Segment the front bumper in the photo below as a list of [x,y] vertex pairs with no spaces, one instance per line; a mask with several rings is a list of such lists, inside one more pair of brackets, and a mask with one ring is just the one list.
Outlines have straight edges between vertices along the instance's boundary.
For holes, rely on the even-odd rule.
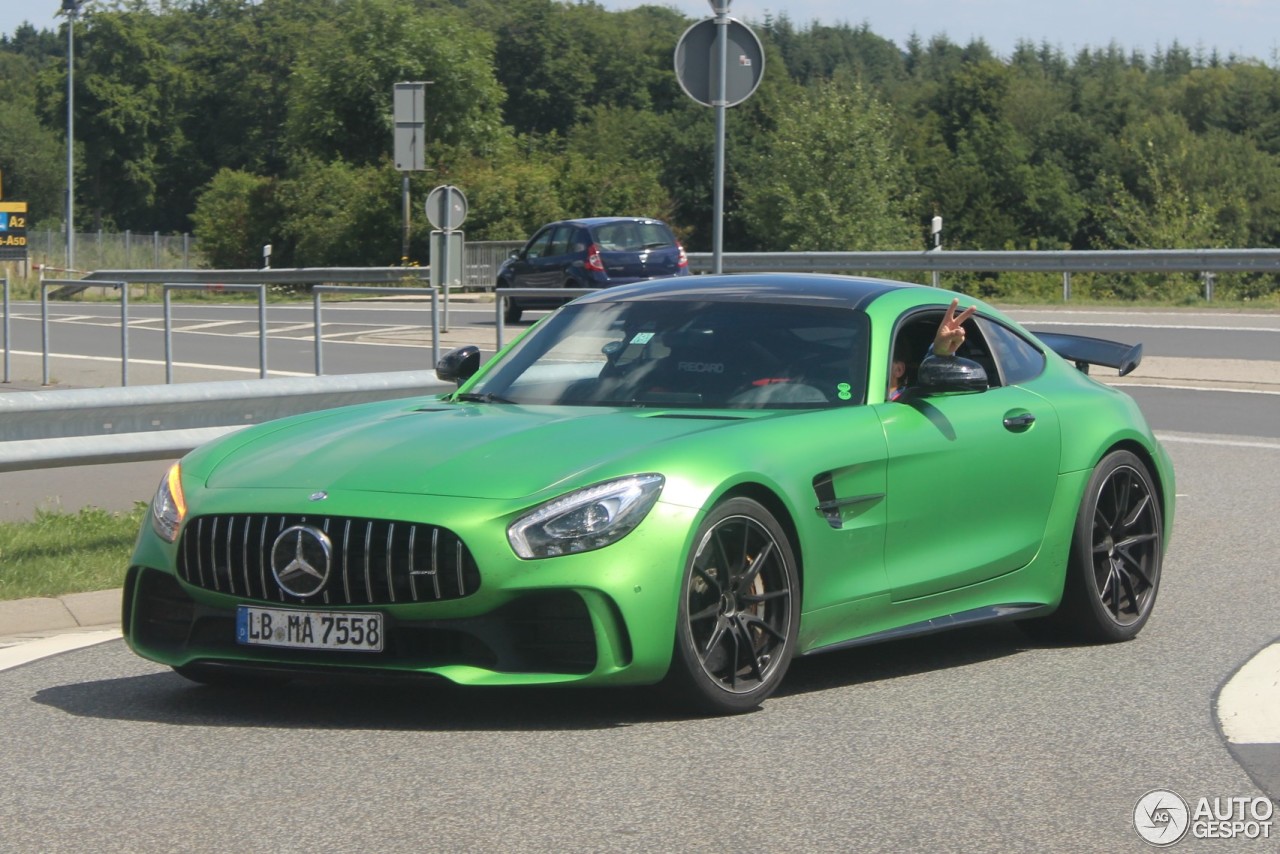
[[[127,643],[141,656],[174,667],[197,663],[319,673],[348,671],[442,677],[458,684],[510,685],[579,682],[598,684],[652,684],[666,675],[673,647],[679,582],[695,512],[659,502],[636,530],[615,544],[592,552],[532,561],[517,559],[505,541],[505,517],[468,521],[466,512],[453,512],[447,521],[475,554],[481,577],[479,588],[467,596],[446,601],[369,605],[339,605],[290,603],[206,589],[183,580],[174,569],[177,547],[164,543],[145,526],[125,582],[123,625]],[[236,640],[236,610],[241,604],[342,612],[381,612],[386,640],[381,653],[246,646]],[[454,510],[465,502],[451,501]]]

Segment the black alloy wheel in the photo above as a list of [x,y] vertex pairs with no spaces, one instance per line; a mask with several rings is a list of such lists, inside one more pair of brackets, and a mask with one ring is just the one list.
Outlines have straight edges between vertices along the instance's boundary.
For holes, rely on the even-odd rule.
[[796,644],[800,604],[798,574],[792,548],[779,524],[763,506],[749,499],[735,497],[714,509],[700,528],[684,573],[672,670],[668,678],[684,698],[706,712],[735,713],[753,709],[776,690],[788,666]]
[[1097,464],[1086,488],[1076,522],[1062,605],[1048,623],[1083,641],[1112,642],[1129,640],[1137,635],[1151,615],[1159,588],[1164,547],[1162,509],[1158,491],[1145,464],[1130,451],[1113,451]]

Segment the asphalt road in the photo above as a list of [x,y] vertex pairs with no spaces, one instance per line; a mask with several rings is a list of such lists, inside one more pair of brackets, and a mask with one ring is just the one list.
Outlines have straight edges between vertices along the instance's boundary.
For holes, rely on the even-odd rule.
[[[135,657],[118,641],[0,672],[0,852],[226,850],[645,851],[754,849],[772,851],[1146,851],[1132,824],[1135,802],[1150,789],[1169,788],[1187,797],[1253,797],[1260,792],[1230,756],[1213,721],[1213,699],[1224,677],[1277,634],[1280,596],[1273,573],[1280,536],[1270,518],[1280,491],[1280,442],[1263,448],[1170,441],[1179,477],[1179,513],[1154,618],[1136,641],[1111,647],[1030,645],[1014,627],[994,626],[798,660],[781,692],[758,712],[725,720],[674,717],[647,692],[306,686],[269,694],[223,692],[199,686]],[[1274,842],[1199,842],[1187,839],[1178,850],[1275,851]]]

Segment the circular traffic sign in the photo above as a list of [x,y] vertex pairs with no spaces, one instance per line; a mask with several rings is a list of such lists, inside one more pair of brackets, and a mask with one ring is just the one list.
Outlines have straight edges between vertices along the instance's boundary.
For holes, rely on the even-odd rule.
[[428,195],[425,204],[426,216],[433,227],[443,230],[455,230],[465,221],[468,210],[466,197],[459,188],[449,185],[436,186]]
[[725,74],[725,99],[722,106],[733,106],[745,100],[753,94],[762,79],[765,62],[763,47],[759,39],[747,25],[733,18],[726,18],[723,25],[717,23],[717,18],[708,18],[698,22],[687,29],[677,44],[674,57],[676,74],[682,88],[689,97],[705,106],[718,106],[715,89],[718,75],[714,73],[718,63],[716,44],[718,31],[723,30],[728,41]]

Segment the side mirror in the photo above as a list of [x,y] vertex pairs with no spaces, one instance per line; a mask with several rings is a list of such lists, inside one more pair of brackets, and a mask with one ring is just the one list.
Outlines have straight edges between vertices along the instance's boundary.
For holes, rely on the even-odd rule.
[[523,249],[514,249],[510,251],[508,257],[511,259],[517,259],[523,257]]
[[480,367],[480,349],[472,344],[452,350],[441,357],[436,366],[436,374],[438,379],[447,382],[453,382],[460,386],[474,375]]
[[985,391],[989,386],[989,380],[984,368],[974,361],[960,357],[941,357],[929,354],[921,363],[917,375],[916,389],[927,393],[950,392],[968,392]]

